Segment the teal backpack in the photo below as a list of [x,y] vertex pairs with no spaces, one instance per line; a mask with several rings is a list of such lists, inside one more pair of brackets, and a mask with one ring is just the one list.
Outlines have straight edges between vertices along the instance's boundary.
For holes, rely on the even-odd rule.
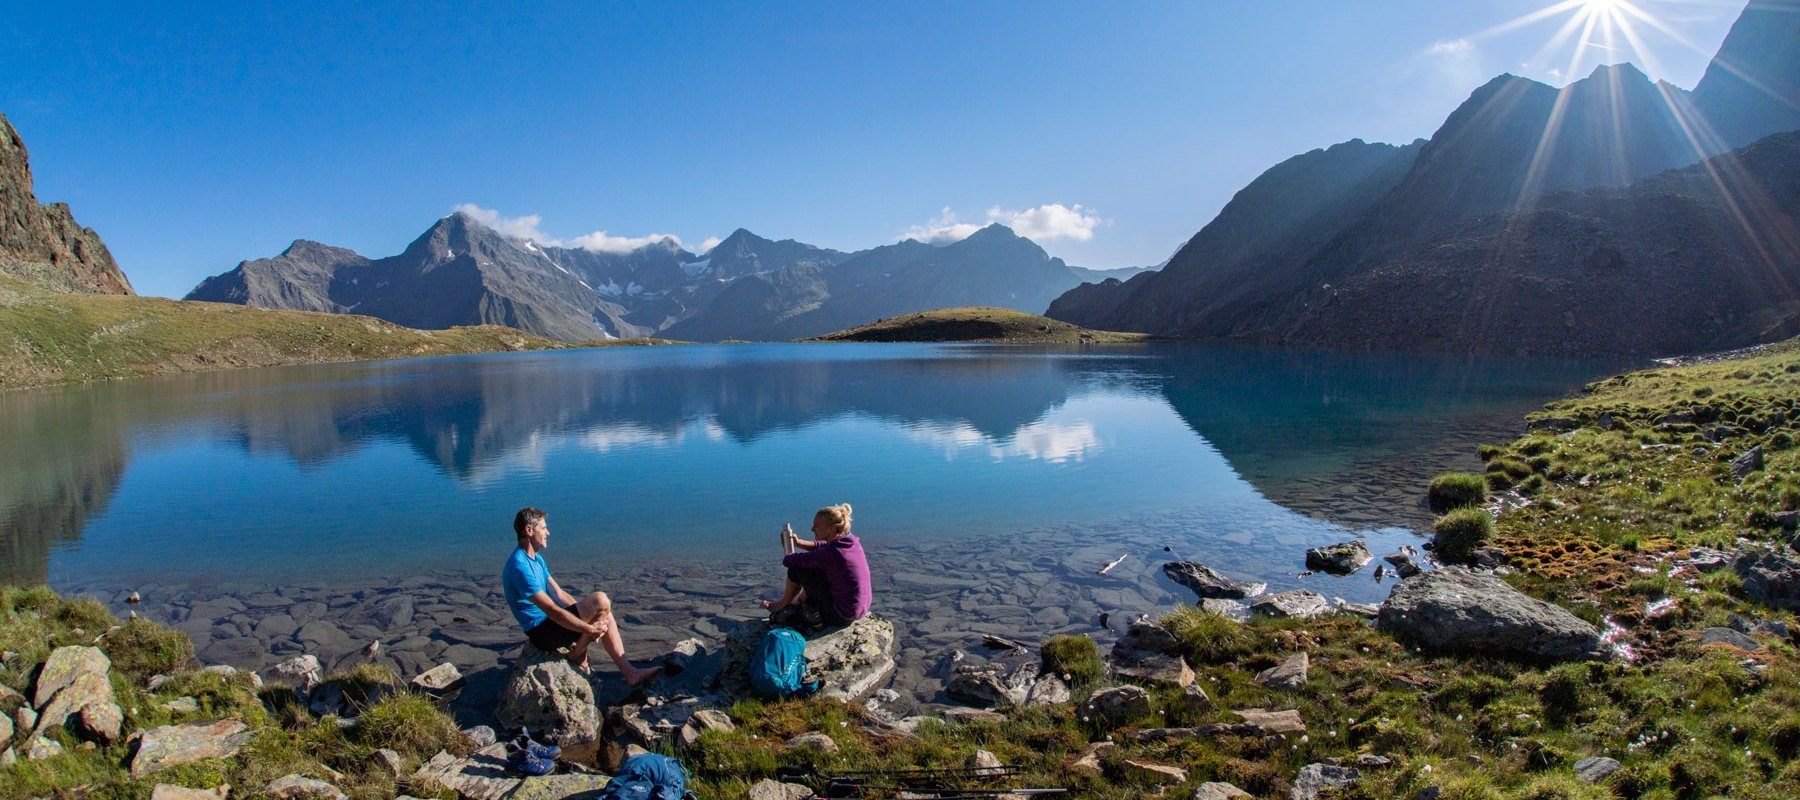
[[772,629],[765,635],[752,657],[749,666],[751,688],[760,696],[771,699],[808,696],[818,691],[820,683],[806,681],[807,662],[805,657],[806,639],[792,628],[778,627]]

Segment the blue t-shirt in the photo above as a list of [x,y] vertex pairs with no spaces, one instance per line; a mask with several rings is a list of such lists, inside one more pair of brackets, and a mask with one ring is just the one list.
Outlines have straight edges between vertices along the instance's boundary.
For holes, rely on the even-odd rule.
[[518,548],[509,558],[503,570],[503,587],[505,599],[513,614],[524,630],[529,630],[546,621],[546,614],[530,599],[536,592],[548,592],[549,570],[541,555],[528,555],[523,548]]

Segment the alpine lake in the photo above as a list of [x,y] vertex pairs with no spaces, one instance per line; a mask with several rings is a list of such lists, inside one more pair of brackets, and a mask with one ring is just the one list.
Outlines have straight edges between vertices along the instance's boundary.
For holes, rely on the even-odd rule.
[[[1479,470],[1475,446],[1518,436],[1527,411],[1637,363],[1424,355],[1314,353],[1170,343],[1086,348],[903,344],[748,344],[584,349],[188,374],[0,394],[0,581],[48,585],[187,630],[203,662],[258,669],[304,651],[338,667],[358,662],[369,641],[406,677],[448,660],[470,676],[476,703],[523,639],[501,601],[500,566],[515,544],[510,521],[522,505],[546,509],[552,533],[545,557],[564,588],[610,594],[631,655],[645,663],[690,636],[713,644],[779,590],[782,523],[804,533],[819,506],[849,501],[875,577],[875,612],[895,622],[900,639],[896,694],[924,703],[942,686],[928,676],[953,649],[979,651],[984,633],[1035,644],[1057,633],[1089,633],[1106,648],[1129,619],[1196,600],[1161,573],[1164,562],[1197,559],[1231,576],[1363,603],[1383,600],[1391,584],[1373,576],[1380,556],[1422,542],[1432,518],[1421,502],[1430,477],[1447,469]],[[1304,574],[1306,548],[1363,537],[1378,559],[1351,577]],[[620,681],[596,652],[601,685]]]

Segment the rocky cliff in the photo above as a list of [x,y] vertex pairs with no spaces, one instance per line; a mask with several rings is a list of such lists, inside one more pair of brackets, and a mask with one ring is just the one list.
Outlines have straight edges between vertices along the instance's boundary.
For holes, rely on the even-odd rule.
[[4,115],[0,115],[0,273],[59,291],[134,295],[131,285],[96,232],[78,225],[66,203],[40,204],[35,197],[25,142]]

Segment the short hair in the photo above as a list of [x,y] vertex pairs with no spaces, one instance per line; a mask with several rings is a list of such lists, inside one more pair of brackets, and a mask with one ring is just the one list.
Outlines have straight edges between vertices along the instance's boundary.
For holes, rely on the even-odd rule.
[[521,539],[525,537],[527,531],[533,526],[543,521],[547,515],[545,511],[532,507],[524,507],[517,512],[513,524],[516,536]]

